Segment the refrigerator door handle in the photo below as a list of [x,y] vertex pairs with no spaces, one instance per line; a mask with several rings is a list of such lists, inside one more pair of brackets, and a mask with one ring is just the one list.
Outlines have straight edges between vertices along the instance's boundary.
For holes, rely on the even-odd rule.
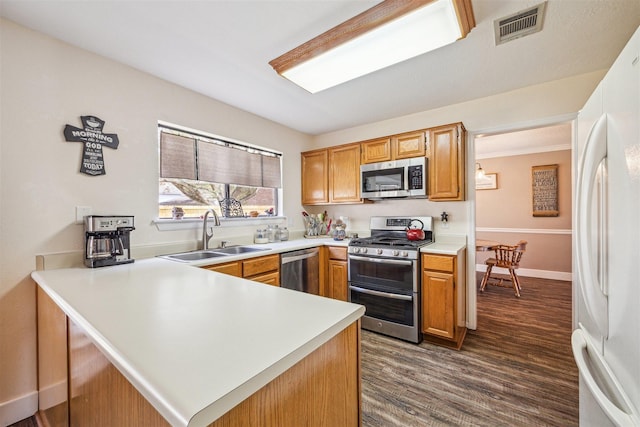
[[634,413],[628,398],[617,380],[597,351],[592,349],[582,331],[579,327],[573,331],[571,339],[572,349],[579,373],[599,405],[612,422],[621,427],[640,425],[640,417]]
[[[597,217],[599,222],[595,227],[598,231],[594,238],[592,231],[594,218],[593,203],[600,167],[607,156],[607,114],[602,114],[593,126],[587,138],[585,148],[580,160],[580,164],[577,181],[576,198],[577,211],[576,232],[577,245],[576,252],[576,265],[581,291],[588,311],[603,338],[608,338],[608,308],[605,265],[606,255],[606,244],[604,231],[607,225],[602,223],[606,217],[606,203],[600,203],[598,209],[601,215]],[[606,199],[606,182],[600,185],[602,199]],[[593,257],[594,249],[597,255]]]

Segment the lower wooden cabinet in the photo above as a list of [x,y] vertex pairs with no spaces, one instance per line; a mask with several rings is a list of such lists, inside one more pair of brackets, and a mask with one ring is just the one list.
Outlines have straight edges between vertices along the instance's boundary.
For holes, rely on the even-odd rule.
[[344,301],[348,301],[348,281],[347,258],[347,247],[328,247],[328,283],[329,297]]
[[230,262],[205,266],[203,268],[214,271],[263,283],[275,286],[280,286],[280,258],[278,254],[252,258],[241,261]]
[[217,264],[205,266],[203,268],[225,274],[231,275],[237,277],[242,277],[242,266],[241,262],[235,261],[237,262],[230,262],[221,264]]
[[324,246],[320,248],[320,284],[319,295],[344,301],[348,301],[348,281],[347,258],[347,248],[339,246]]
[[459,272],[458,263],[464,261],[455,256],[446,255],[422,254],[422,278],[421,289],[422,317],[421,328],[425,340],[452,346],[459,349],[466,333],[466,328],[464,324],[464,302],[465,298],[464,279],[464,272]]

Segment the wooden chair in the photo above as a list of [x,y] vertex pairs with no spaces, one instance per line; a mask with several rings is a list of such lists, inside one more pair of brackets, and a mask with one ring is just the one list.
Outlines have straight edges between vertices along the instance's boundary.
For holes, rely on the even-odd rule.
[[[513,287],[516,297],[520,297],[521,284],[515,270],[519,268],[519,263],[526,249],[527,241],[521,241],[512,246],[506,245],[499,245],[494,248],[495,252],[495,258],[490,258],[485,261],[487,267],[480,286],[480,292],[484,291],[487,284],[506,287]],[[508,278],[491,276],[492,270],[494,266],[508,269],[510,277]],[[511,282],[511,285],[502,284],[504,281]]]

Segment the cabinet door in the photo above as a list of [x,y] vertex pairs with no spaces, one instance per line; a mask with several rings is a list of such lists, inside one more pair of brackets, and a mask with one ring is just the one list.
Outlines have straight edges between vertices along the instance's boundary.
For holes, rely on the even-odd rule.
[[279,272],[280,259],[279,255],[276,254],[270,255],[248,259],[242,262],[242,277],[249,278],[261,274],[274,271]]
[[428,168],[429,168],[429,199],[434,201],[445,200],[451,201],[458,200],[464,200],[465,195],[464,164],[465,159],[464,144],[464,129],[460,123],[430,129],[430,156]]
[[389,161],[392,159],[391,144],[390,138],[381,138],[376,140],[366,141],[361,143],[362,159],[362,164],[374,163],[376,162]]
[[422,332],[444,338],[451,339],[455,339],[455,318],[456,320],[455,305],[454,278],[453,274],[424,270],[422,280]]
[[301,156],[301,182],[302,188],[301,201],[303,205],[325,204],[329,202],[328,181],[329,166],[328,159],[328,150],[317,150],[310,152],[302,153]]
[[208,270],[230,275],[237,277],[242,277],[241,268],[241,262],[228,262],[230,263],[216,264],[203,267]]
[[329,184],[329,199],[331,203],[356,203],[361,202],[360,193],[360,144],[350,144],[329,149],[329,163],[330,167]]
[[329,289],[330,293],[329,297],[344,301],[348,301],[348,290],[347,267],[347,261],[329,260],[328,263],[328,273]]
[[426,154],[426,147],[425,140],[426,142],[425,131],[420,131],[416,132],[406,133],[392,137],[393,159],[400,159],[416,157],[424,157]]
[[274,286],[280,286],[280,280],[279,271],[274,271],[276,272],[272,272],[251,277],[247,279],[267,284]]

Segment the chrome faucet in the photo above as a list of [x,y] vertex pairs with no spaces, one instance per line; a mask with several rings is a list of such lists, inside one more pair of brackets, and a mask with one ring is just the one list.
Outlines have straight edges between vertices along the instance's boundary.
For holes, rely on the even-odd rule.
[[[220,221],[218,216],[213,209],[208,209],[204,216],[203,227],[203,250],[209,249],[209,241],[213,235],[213,230],[211,227],[207,227],[207,223],[209,214],[213,214],[214,218],[214,226],[220,226]],[[211,228],[211,232],[209,232],[209,228]]]

